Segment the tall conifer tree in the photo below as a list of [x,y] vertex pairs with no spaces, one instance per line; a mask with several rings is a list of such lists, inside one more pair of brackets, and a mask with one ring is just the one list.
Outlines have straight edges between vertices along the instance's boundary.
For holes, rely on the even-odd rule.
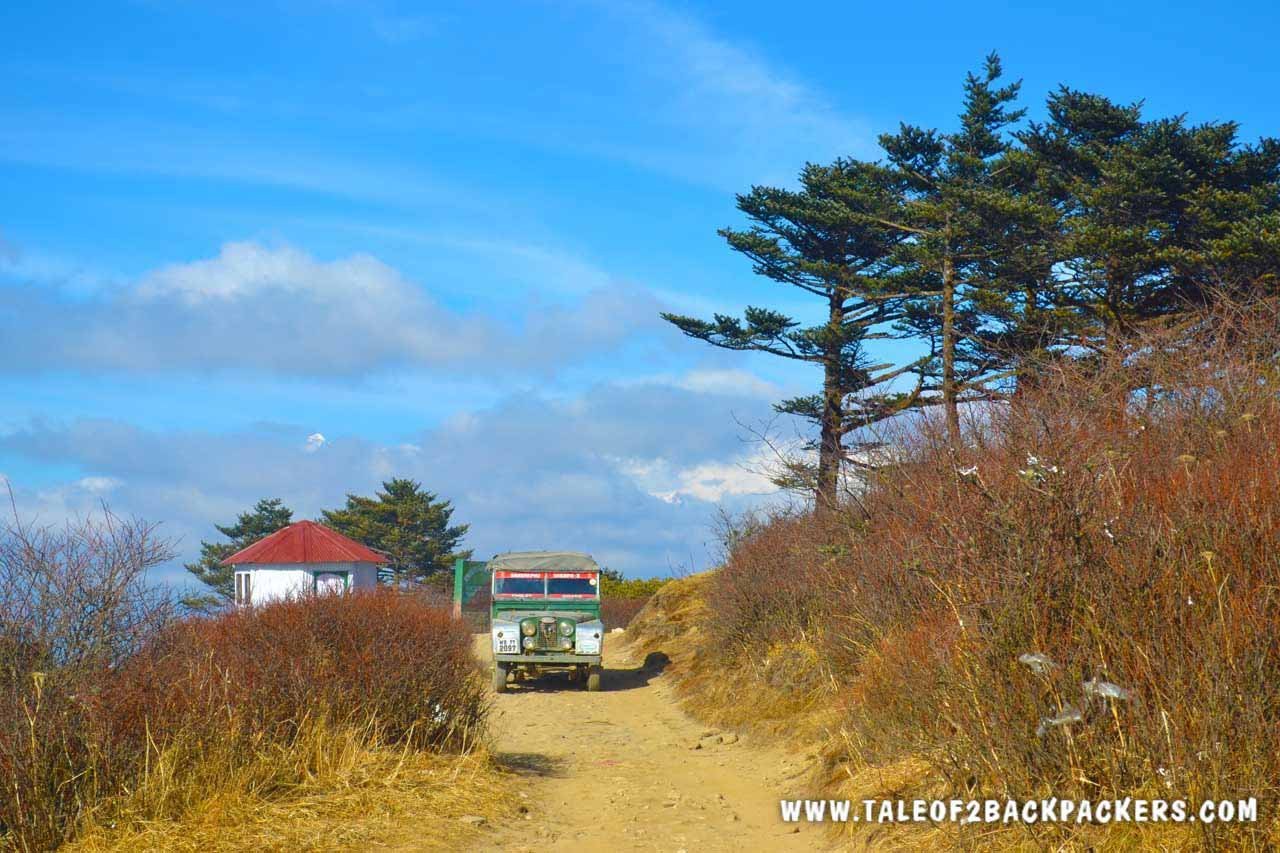
[[405,478],[397,478],[382,483],[382,489],[373,498],[348,494],[344,508],[322,512],[322,522],[341,533],[387,555],[389,561],[383,572],[387,579],[394,582],[424,580],[437,573],[449,571],[457,558],[470,558],[472,551],[457,549],[470,526],[451,524],[453,507],[451,503],[422,488],[421,484]]
[[1176,315],[1221,296],[1250,298],[1275,291],[1280,260],[1280,142],[1267,138],[1252,146],[1239,144],[1234,122],[1189,125],[1183,117],[1144,121],[1140,104],[1118,105],[1107,98],[1062,87],[1048,98],[1048,119],[1020,135],[1030,155],[1038,161],[1043,188],[1052,197],[1063,219],[1053,290],[1060,305],[1078,313],[1089,326],[1078,342],[1101,351],[1148,321]]
[[981,74],[968,74],[959,131],[949,133],[903,124],[897,133],[881,135],[880,142],[888,160],[884,167],[897,183],[905,200],[901,207],[866,214],[883,225],[897,230],[907,239],[899,249],[901,262],[919,267],[919,279],[936,283],[926,298],[915,301],[908,325],[915,333],[934,339],[939,361],[936,373],[950,439],[957,442],[960,434],[959,405],[967,399],[984,396],[983,383],[991,380],[995,363],[982,343],[982,317],[976,299],[1010,230],[1010,217],[1025,215],[1000,166],[1013,149],[1009,129],[1023,118],[1024,110],[1013,108],[1021,84],[998,85],[1003,72],[999,56],[990,54]]
[[234,593],[234,569],[222,563],[225,558],[290,524],[293,512],[279,499],[260,499],[250,511],[240,513],[235,522],[229,525],[215,525],[216,529],[230,541],[223,543],[201,541],[201,555],[196,562],[184,565],[186,569],[211,590],[212,594],[194,595],[184,598],[184,604],[196,610],[207,610],[233,600]]
[[895,262],[894,252],[908,235],[858,215],[855,209],[890,205],[895,188],[882,171],[848,159],[826,166],[810,164],[802,171],[798,191],[759,186],[738,197],[738,207],[752,223],[746,230],[727,228],[719,231],[731,248],[752,260],[754,272],[813,297],[817,322],[811,325],[771,309],[748,306],[741,319],[718,314],[710,321],[672,314],[662,315],[687,335],[726,349],[760,352],[820,367],[823,375],[820,393],[779,402],[775,410],[810,420],[817,428],[817,466],[813,485],[820,509],[836,504],[840,468],[846,453],[845,439],[848,434],[920,403],[922,383],[894,383],[923,366],[916,362],[901,364],[881,362],[867,344],[893,335],[892,325],[904,319],[911,282]]

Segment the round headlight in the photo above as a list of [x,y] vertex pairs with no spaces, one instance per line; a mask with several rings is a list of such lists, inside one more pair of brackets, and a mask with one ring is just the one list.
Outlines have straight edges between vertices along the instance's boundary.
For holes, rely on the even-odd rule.
[[531,649],[534,647],[535,643],[534,639],[531,637],[525,637],[523,641],[523,647],[527,649]]
[[527,637],[533,636],[536,632],[536,624],[532,622],[526,622],[521,625],[521,632]]
[[567,650],[572,648],[573,644],[571,640],[565,637],[560,644],[561,648]]
[[573,623],[568,621],[563,621],[560,625],[560,633],[566,637],[570,636],[574,633],[575,627]]

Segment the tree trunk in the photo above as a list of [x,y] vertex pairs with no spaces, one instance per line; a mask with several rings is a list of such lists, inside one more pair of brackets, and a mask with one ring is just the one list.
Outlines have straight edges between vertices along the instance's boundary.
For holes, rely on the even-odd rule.
[[842,436],[843,418],[843,385],[841,373],[843,298],[838,291],[833,290],[829,298],[828,340],[824,355],[823,409],[820,427],[820,440],[816,490],[816,507],[820,512],[834,509],[838,504],[838,487],[840,470],[843,460]]
[[[1097,368],[1100,374],[1114,372],[1123,376],[1127,373],[1123,364],[1125,339],[1129,329],[1120,307],[1121,298],[1117,294],[1123,294],[1128,287],[1122,286],[1125,277],[1114,264],[1106,264],[1107,288],[1105,295],[1105,313],[1103,325],[1103,353]],[[1110,427],[1117,431],[1124,431],[1129,418],[1129,405],[1130,389],[1127,382],[1120,382],[1114,391],[1115,398],[1110,417]]]
[[942,393],[946,419],[948,440],[953,447],[958,446],[960,442],[960,422],[958,408],[958,392],[955,374],[955,281],[956,275],[949,245],[944,256],[943,266],[941,306],[942,316]]
[[1028,283],[1022,287],[1023,308],[1013,348],[1007,348],[1002,355],[1003,363],[1000,367],[1011,367],[1016,370],[1014,377],[1014,399],[1024,398],[1041,385],[1042,374],[1048,367],[1052,357],[1049,346],[1052,342],[1061,340],[1060,333],[1055,329],[1052,335],[1047,334],[1049,321],[1039,306],[1036,287]]

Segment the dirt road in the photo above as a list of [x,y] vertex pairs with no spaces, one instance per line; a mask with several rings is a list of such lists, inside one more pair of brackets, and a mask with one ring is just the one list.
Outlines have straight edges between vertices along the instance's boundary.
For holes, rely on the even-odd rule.
[[[677,708],[663,674],[663,656],[651,655],[647,665],[628,656],[620,633],[608,636],[602,690],[592,694],[558,674],[515,686],[495,698],[495,747],[500,761],[514,773],[514,791],[526,813],[510,825],[492,828],[477,849],[484,851],[675,851],[807,850],[823,848],[821,831],[807,826],[799,833],[779,820],[778,798],[799,765],[797,758],[713,731],[693,721]],[[482,660],[488,659],[487,637],[476,638]]]

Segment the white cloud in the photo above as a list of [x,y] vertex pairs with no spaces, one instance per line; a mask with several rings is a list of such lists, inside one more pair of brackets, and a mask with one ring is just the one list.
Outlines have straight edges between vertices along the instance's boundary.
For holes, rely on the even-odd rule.
[[679,504],[691,498],[700,501],[715,503],[734,497],[768,497],[778,494],[778,488],[769,480],[768,471],[773,460],[768,451],[758,450],[732,459],[708,461],[686,466],[675,465],[663,458],[616,460],[617,467],[647,493],[668,503]]
[[0,522],[11,520],[8,497],[11,490],[21,521],[41,525],[55,525],[101,511],[104,504],[110,505],[125,482],[115,477],[96,475],[82,477],[32,490],[23,489],[20,479],[0,473],[0,491],[4,492],[4,507],[0,511]]
[[323,447],[326,443],[326,437],[322,434],[317,432],[308,436],[304,447],[304,451],[310,453],[314,453]]
[[777,493],[777,488],[764,473],[766,459],[758,456],[734,462],[708,462],[677,472],[679,485],[675,491],[683,495],[689,495],[703,501],[718,502],[730,496],[757,495],[763,496]]
[[397,289],[395,271],[368,256],[360,255],[327,263],[318,261],[301,251],[289,246],[270,248],[254,243],[225,243],[217,257],[185,263],[168,265],[144,277],[132,292],[132,297],[142,302],[159,301],[174,297],[193,305],[214,300],[233,301],[250,297],[262,291],[273,290],[290,295],[310,294],[330,299],[344,290],[354,289],[357,301],[367,297],[377,298]]
[[874,137],[863,123],[844,115],[826,96],[750,46],[721,37],[695,17],[660,4],[639,1],[599,3],[601,9],[623,21],[627,37],[638,38],[629,55],[636,69],[644,72],[663,96],[655,102],[653,119],[685,131],[672,138],[673,145],[620,147],[624,156],[650,167],[691,180],[737,190],[747,183],[790,181],[805,161],[874,152]]
[[75,484],[81,489],[87,492],[95,494],[104,494],[110,492],[121,485],[121,481],[113,477],[95,476],[89,476],[78,479]]
[[7,251],[0,245],[0,294],[6,284],[22,283],[65,292],[76,297],[90,296],[102,292],[112,286],[112,279],[107,275],[75,261],[13,246]]
[[746,370],[730,369],[694,369],[676,380],[679,387],[698,392],[725,393],[735,393],[775,400],[785,394],[780,387]]
[[15,310],[0,316],[0,373],[65,369],[140,372],[241,369],[289,375],[351,375],[398,367],[434,369],[457,375],[548,375],[564,364],[616,351],[638,335],[660,326],[660,304],[646,290],[612,281],[554,305],[511,299],[503,319],[446,308],[392,267],[366,253],[324,261],[293,247],[242,242],[225,244],[215,257],[165,266],[132,283],[74,298],[51,289],[0,284],[0,295],[9,299]]

